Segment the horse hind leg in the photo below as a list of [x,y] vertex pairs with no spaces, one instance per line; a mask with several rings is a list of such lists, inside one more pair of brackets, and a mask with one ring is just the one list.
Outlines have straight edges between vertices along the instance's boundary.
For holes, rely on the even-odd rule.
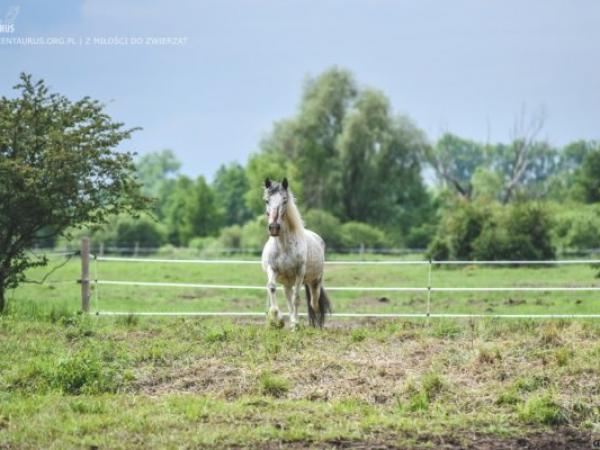
[[318,283],[305,284],[305,288],[307,297],[307,305],[309,322],[312,327],[322,326],[322,322],[320,319],[320,307],[319,302],[320,290],[321,282],[316,282]]

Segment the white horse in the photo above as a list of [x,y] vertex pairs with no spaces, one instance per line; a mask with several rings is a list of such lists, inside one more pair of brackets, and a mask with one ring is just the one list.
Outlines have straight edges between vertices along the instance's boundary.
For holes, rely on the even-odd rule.
[[300,300],[300,290],[303,284],[306,291],[309,321],[312,326],[323,326],[326,314],[331,311],[330,302],[322,286],[325,244],[322,238],[312,231],[305,229],[293,196],[288,187],[287,178],[280,183],[266,179],[264,197],[268,219],[268,229],[270,236],[262,251],[262,266],[268,277],[267,290],[270,303],[269,316],[270,321],[279,325],[283,324],[276,299],[276,283],[283,284],[288,305],[291,329],[295,329],[298,324],[298,311]]

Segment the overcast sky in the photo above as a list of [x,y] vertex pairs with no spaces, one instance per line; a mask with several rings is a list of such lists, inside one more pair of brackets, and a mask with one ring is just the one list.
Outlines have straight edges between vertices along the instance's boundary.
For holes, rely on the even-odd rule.
[[[512,0],[368,1],[284,1],[75,0],[0,0],[0,21],[10,22],[9,12],[18,6],[12,33],[0,26],[0,94],[8,97],[22,70],[45,79],[52,89],[75,99],[87,94],[106,103],[110,115],[130,126],[143,127],[126,147],[141,153],[173,148],[189,175],[203,174],[210,178],[221,163],[233,161],[245,162],[275,120],[293,115],[298,105],[303,80],[336,65],[352,71],[360,85],[374,86],[388,95],[396,112],[410,115],[432,140],[447,130],[477,140],[507,141],[516,116],[525,104],[529,111],[544,109],[547,117],[543,136],[557,146],[576,139],[600,139],[600,0],[564,0],[516,1]],[[181,38],[182,45],[134,45],[132,38],[166,37]],[[44,38],[44,45],[21,45],[7,39],[20,37]],[[118,44],[88,45],[95,38],[117,38]],[[52,38],[73,39],[60,46]]]

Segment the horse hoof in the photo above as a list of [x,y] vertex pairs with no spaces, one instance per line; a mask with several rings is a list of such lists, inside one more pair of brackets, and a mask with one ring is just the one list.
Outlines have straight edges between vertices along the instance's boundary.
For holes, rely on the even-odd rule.
[[269,310],[268,317],[268,322],[271,327],[276,328],[281,328],[284,326],[284,322],[282,317],[277,309],[274,308]]
[[275,320],[270,320],[268,321],[268,325],[272,328],[276,329],[280,329],[284,327],[284,320],[280,318]]

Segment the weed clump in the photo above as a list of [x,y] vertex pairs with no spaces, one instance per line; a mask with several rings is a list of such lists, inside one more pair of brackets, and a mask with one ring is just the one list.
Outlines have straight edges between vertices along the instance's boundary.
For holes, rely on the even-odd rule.
[[275,397],[282,397],[287,394],[290,388],[289,383],[286,379],[280,376],[273,374],[269,372],[263,372],[259,378],[260,390],[263,395],[269,395]]
[[529,423],[539,423],[547,425],[557,425],[567,423],[569,419],[567,411],[563,408],[555,401],[550,393],[545,393],[543,395],[532,397],[523,405],[518,408],[518,416],[520,420]]
[[366,333],[364,330],[358,329],[354,329],[351,334],[351,338],[352,342],[356,342],[355,343],[363,341],[366,339]]
[[496,348],[494,349],[483,347],[479,348],[477,359],[480,364],[492,364],[503,359],[499,349]]
[[205,342],[210,343],[225,342],[229,340],[230,336],[229,330],[224,328],[220,329],[211,329],[207,331],[204,337]]
[[514,384],[515,389],[522,392],[532,392],[542,387],[549,386],[550,380],[547,376],[541,375],[534,375],[532,376],[522,377],[516,380]]
[[421,411],[426,411],[429,407],[430,403],[434,400],[445,387],[445,383],[441,377],[435,372],[429,372],[422,377],[420,381],[420,385],[415,385],[413,381],[408,382],[404,389],[405,394],[408,398],[408,401],[404,403],[399,399],[397,399],[398,406],[400,410],[404,410],[412,412]]

